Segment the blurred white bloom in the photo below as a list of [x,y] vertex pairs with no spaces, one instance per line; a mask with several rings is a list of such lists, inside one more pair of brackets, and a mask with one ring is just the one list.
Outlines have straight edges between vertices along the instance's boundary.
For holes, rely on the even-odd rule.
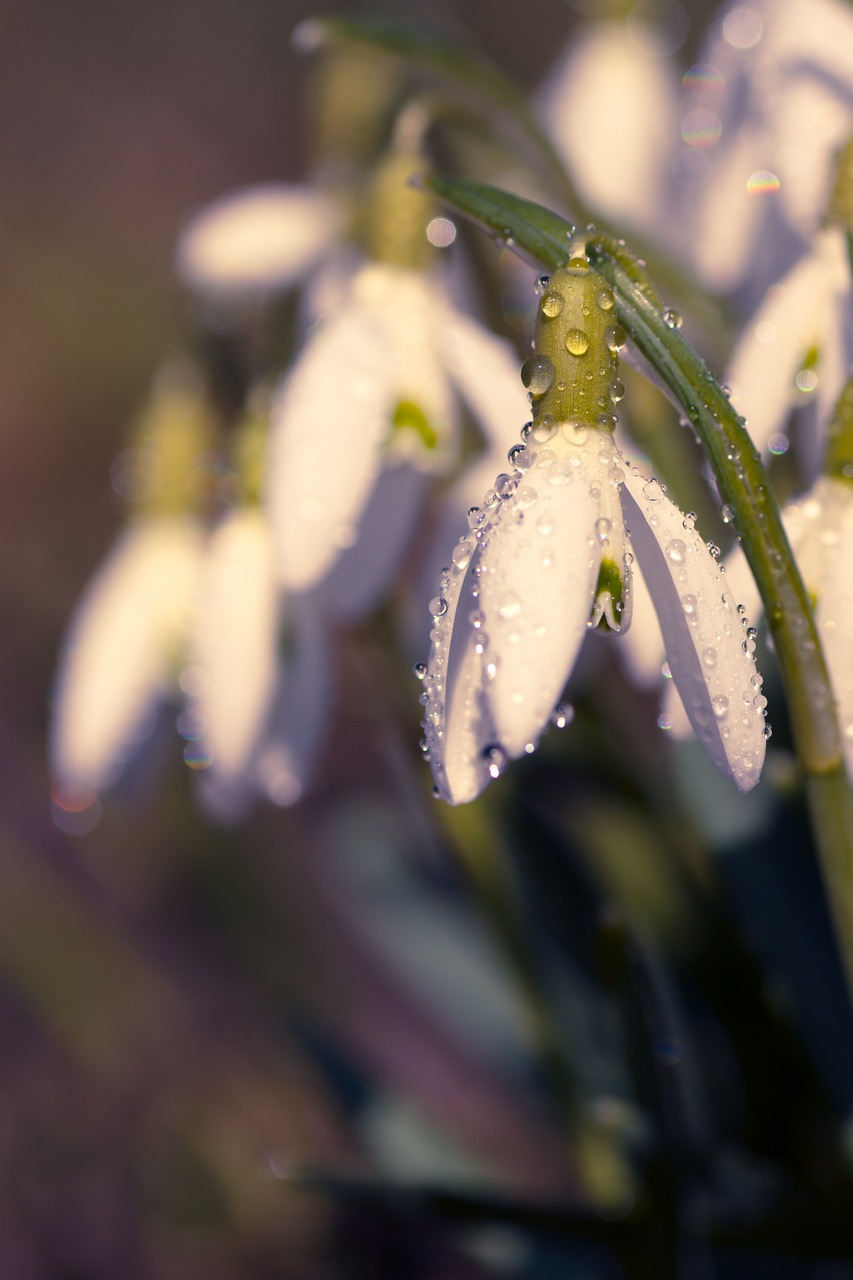
[[687,219],[695,266],[713,287],[729,290],[751,281],[761,292],[802,251],[820,225],[829,203],[836,154],[853,130],[853,8],[843,0],[754,0],[749,4],[732,4],[724,11],[701,61],[687,82],[691,86],[681,129],[703,181],[691,185],[697,201]]
[[844,230],[835,224],[818,232],[805,256],[771,289],[747,325],[733,353],[725,378],[732,389],[732,401],[746,420],[752,440],[765,455],[774,447],[774,437],[783,436],[790,412],[812,397],[818,421],[825,422],[843,387],[853,356],[853,306],[850,291],[850,274]]
[[309,272],[334,247],[342,229],[344,212],[341,206],[318,189],[301,185],[267,184],[242,189],[218,199],[191,218],[180,233],[176,249],[176,268],[182,282],[200,295],[228,302],[243,301],[292,285]]
[[649,232],[660,231],[662,215],[666,211],[670,161],[677,136],[678,82],[670,61],[641,46],[623,22],[608,21],[589,25],[570,44],[564,56],[550,72],[538,95],[540,114],[582,197],[599,213],[619,224]]
[[[206,806],[220,817],[236,820],[260,794],[280,803],[292,803],[302,792],[316,755],[329,706],[329,647],[320,626],[302,621],[311,606],[281,598],[276,580],[269,529],[261,509],[253,505],[228,512],[210,539],[203,572],[192,649],[192,694],[189,706],[193,742],[191,760],[199,769],[199,783]],[[306,654],[306,626],[311,632]]]
[[[272,417],[266,495],[281,583],[286,589],[303,590],[319,584],[357,540],[373,494],[383,475],[400,468],[424,474],[447,472],[460,455],[458,395],[466,402],[488,438],[503,434],[508,416],[525,411],[525,399],[509,347],[447,302],[439,284],[425,273],[375,262],[358,271],[345,304],[310,334],[302,352],[281,387]],[[408,528],[404,509],[385,546],[390,565],[403,550],[419,508],[414,502]],[[359,611],[358,589],[349,610]],[[383,538],[381,522],[371,536]]]
[[626,628],[630,611],[632,546],[639,560],[664,632],[671,669],[696,732],[714,763],[744,791],[758,781],[765,752],[763,701],[755,703],[760,683],[744,630],[717,563],[703,541],[658,484],[625,463],[608,433],[564,422],[538,443],[531,436],[515,458],[516,475],[500,477],[483,510],[471,514],[472,531],[453,550],[452,565],[430,607],[434,623],[424,691],[426,745],[440,796],[456,804],[472,800],[508,760],[531,751],[548,724],[587,631],[603,621],[611,631]]
[[83,786],[97,791],[115,781],[124,765],[153,728],[157,711],[176,691],[198,579],[204,535],[195,521],[182,516],[152,515],[135,519],[89,584],[72,618],[58,675],[52,727],[51,754],[53,774],[59,786]]

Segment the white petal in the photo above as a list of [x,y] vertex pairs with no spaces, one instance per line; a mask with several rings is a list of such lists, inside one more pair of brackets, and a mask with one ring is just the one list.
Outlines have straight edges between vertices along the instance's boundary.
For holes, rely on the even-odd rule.
[[833,522],[825,521],[822,531],[825,560],[823,578],[817,605],[817,621],[831,677],[838,713],[839,724],[848,774],[853,780],[853,571],[853,491],[847,485],[843,510]]
[[633,546],[639,560],[660,621],[670,669],[694,730],[715,765],[735,781],[740,790],[747,791],[758,781],[765,754],[764,717],[753,700],[760,696],[760,683],[751,654],[744,651],[745,629],[725,578],[696,530],[684,527],[684,515],[665,496],[656,481],[648,482],[629,467],[621,494]]
[[386,330],[372,309],[351,305],[313,332],[280,390],[272,413],[266,496],[280,580],[285,587],[300,591],[314,585],[327,573],[343,548],[353,544],[358,524],[383,463],[383,446],[393,408],[393,368],[388,360]]
[[440,330],[441,350],[445,366],[462,396],[482,427],[490,445],[504,454],[517,442],[520,427],[531,415],[528,396],[521,383],[518,358],[510,343],[496,337],[478,323],[453,308],[445,307]]
[[268,716],[277,677],[278,593],[274,575],[271,543],[267,523],[257,508],[238,510],[228,514],[210,538],[203,574],[195,627],[194,659],[203,674],[202,690],[193,707],[201,717],[204,742],[212,759],[210,774],[227,786],[247,773]]
[[669,60],[652,56],[638,47],[624,23],[602,22],[591,26],[570,44],[568,54],[550,75],[540,96],[542,115],[582,194],[602,213],[634,226],[653,227],[659,222],[664,205],[665,178],[674,137],[678,98]]
[[[485,543],[480,561],[479,601],[488,648],[484,655],[488,700],[500,745],[509,756],[519,756],[541,735],[567,680],[589,622],[601,558],[601,544],[594,531],[601,508],[600,490],[611,482],[608,475],[614,456],[612,441],[590,436],[587,445],[573,449],[568,461],[558,451],[543,447],[513,496],[505,501]],[[550,451],[554,460],[548,465],[542,465]]]
[[435,445],[427,449],[415,431],[396,429],[390,441],[390,449],[396,457],[427,470],[445,470],[456,457],[457,449],[455,407],[443,358],[441,339],[446,311],[437,288],[424,273],[394,268],[381,264],[373,264],[360,272],[355,291],[360,301],[380,314],[384,325],[383,356],[390,366],[394,387],[394,409],[400,401],[410,401],[422,411],[437,438]]
[[240,297],[293,284],[336,240],[343,214],[328,197],[308,187],[270,184],[247,188],[220,198],[197,214],[181,232],[175,256],[179,276],[193,289],[216,296]]
[[202,543],[200,532],[192,522],[176,518],[150,518],[132,524],[89,585],[72,618],[58,678],[51,745],[53,770],[59,783],[100,789],[115,780],[126,760],[149,732],[158,703],[170,693],[181,659],[196,589]]
[[828,320],[828,276],[823,270],[819,253],[811,250],[781,281],[770,289],[764,301],[747,325],[730,363],[726,378],[732,388],[732,399],[739,412],[746,417],[748,429],[756,447],[766,454],[771,435],[782,430],[794,405],[796,394],[794,379],[808,350],[818,343]]
[[412,535],[424,511],[427,480],[423,472],[403,464],[387,467],[382,471],[360,522],[355,543],[341,552],[331,571],[319,588],[325,609],[329,616],[339,620],[355,621],[367,615],[391,587],[412,539]]
[[723,291],[731,290],[741,284],[745,275],[755,272],[754,255],[763,257],[761,245],[755,246],[767,213],[760,200],[749,195],[747,183],[753,172],[767,167],[765,129],[754,121],[747,119],[734,127],[729,145],[712,158],[713,166],[702,186],[701,202],[696,212],[693,234],[690,238],[692,260],[697,271],[710,286]]
[[287,652],[283,677],[269,726],[266,744],[258,759],[255,781],[265,795],[276,804],[289,805],[299,799],[308,783],[323,744],[332,704],[334,660],[331,630],[324,617],[317,611],[311,598],[293,598],[289,604]]
[[632,573],[632,614],[630,626],[621,638],[618,648],[620,657],[625,661],[635,682],[644,688],[660,685],[665,654],[664,643],[654,606],[641,569],[637,564]]

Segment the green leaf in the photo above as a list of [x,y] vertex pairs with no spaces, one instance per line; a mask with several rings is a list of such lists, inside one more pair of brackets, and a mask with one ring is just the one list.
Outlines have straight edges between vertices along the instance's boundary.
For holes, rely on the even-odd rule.
[[574,233],[574,227],[559,215],[540,205],[488,185],[444,176],[430,175],[420,179],[421,184],[439,197],[444,204],[468,218],[488,233],[496,237],[502,245],[510,247],[533,263],[555,270],[566,263],[569,257],[569,243]]

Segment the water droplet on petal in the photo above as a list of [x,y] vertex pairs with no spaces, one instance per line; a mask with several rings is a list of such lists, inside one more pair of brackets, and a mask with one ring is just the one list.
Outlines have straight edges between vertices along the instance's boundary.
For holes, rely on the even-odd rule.
[[724,695],[717,695],[712,698],[712,708],[716,717],[721,720],[725,718],[728,712],[729,702],[728,698]]
[[683,564],[687,555],[687,548],[685,542],[680,539],[676,538],[670,540],[666,547],[666,556],[673,564]]
[[614,305],[614,296],[613,292],[610,288],[603,286],[596,292],[596,303],[599,308],[604,311],[610,311]]
[[413,667],[413,673],[416,678],[421,681],[425,679],[427,672],[427,664],[423,662],[416,662]]
[[428,606],[430,614],[436,618],[443,616],[447,612],[448,604],[446,600],[440,596],[436,596],[431,599]]

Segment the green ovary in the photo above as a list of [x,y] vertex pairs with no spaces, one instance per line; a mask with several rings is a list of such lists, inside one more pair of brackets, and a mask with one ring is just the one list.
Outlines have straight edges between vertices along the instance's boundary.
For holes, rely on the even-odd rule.
[[436,450],[438,443],[438,436],[421,407],[413,401],[407,400],[401,400],[396,406],[392,418],[390,438],[398,431],[410,431],[415,434],[427,450]]

